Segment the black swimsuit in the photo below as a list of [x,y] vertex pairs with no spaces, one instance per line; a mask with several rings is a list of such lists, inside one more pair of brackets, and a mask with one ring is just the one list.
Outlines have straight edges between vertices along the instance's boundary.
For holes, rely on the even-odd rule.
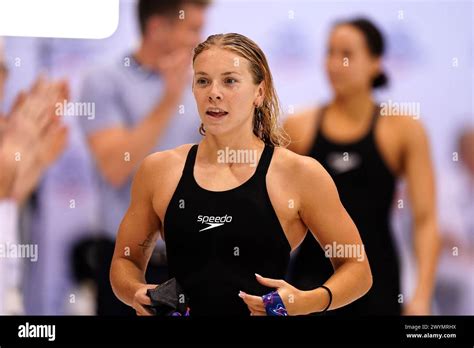
[[[392,238],[390,224],[390,212],[393,199],[396,179],[384,162],[376,143],[374,132],[375,125],[379,115],[379,109],[376,108],[369,130],[366,135],[359,140],[351,143],[337,143],[330,140],[323,134],[321,125],[324,120],[324,107],[320,114],[317,134],[309,155],[319,161],[331,175],[337,187],[341,201],[359,230],[371,268],[373,277],[373,286],[365,296],[351,304],[338,310],[327,312],[334,314],[400,314],[400,305],[398,301],[400,292],[398,256]],[[312,235],[308,233],[304,241],[296,251],[291,264],[291,269],[288,279],[293,285],[302,289],[311,289],[325,282],[334,272],[330,261]]]
[[164,221],[164,228],[170,277],[175,277],[190,300],[191,315],[222,315],[249,316],[250,312],[238,294],[240,290],[252,295],[263,295],[273,290],[258,283],[254,273],[270,278],[283,279],[287,271],[291,248],[271,203],[266,186],[266,175],[275,148],[266,145],[260,159],[254,175],[240,186],[226,191],[209,191],[199,186],[195,180],[193,172],[198,146],[193,144],[188,154],[181,178],[167,209]]

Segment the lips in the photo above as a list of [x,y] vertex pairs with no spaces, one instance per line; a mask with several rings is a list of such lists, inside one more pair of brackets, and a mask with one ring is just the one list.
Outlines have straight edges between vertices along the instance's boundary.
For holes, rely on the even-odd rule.
[[206,115],[217,118],[225,116],[229,113],[219,108],[208,108],[206,111]]
[[227,112],[208,112],[210,111],[206,112],[206,114],[212,117],[220,117],[224,116],[228,114]]

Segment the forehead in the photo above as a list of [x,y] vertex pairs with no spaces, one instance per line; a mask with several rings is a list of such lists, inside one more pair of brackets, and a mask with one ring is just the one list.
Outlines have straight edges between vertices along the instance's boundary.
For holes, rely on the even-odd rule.
[[343,25],[336,26],[331,33],[330,39],[329,41],[331,45],[343,45],[347,47],[364,47],[365,43],[363,34],[356,28],[350,25]]
[[249,73],[249,64],[248,60],[238,54],[227,49],[213,47],[204,51],[197,56],[194,62],[194,68],[195,72],[199,71],[203,71],[207,73],[217,72],[236,71],[242,74]]

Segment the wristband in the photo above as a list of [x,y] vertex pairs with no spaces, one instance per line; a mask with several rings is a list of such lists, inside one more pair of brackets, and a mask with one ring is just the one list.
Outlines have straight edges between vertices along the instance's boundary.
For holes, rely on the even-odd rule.
[[270,316],[288,316],[288,314],[284,304],[280,296],[277,291],[274,291],[262,296],[263,301],[267,315]]

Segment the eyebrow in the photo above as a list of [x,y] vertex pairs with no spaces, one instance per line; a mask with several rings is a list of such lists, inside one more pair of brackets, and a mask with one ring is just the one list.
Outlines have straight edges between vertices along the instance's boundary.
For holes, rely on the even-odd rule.
[[[229,75],[234,74],[242,75],[238,72],[234,71],[230,71],[228,72],[222,73],[221,75],[225,76]],[[195,73],[197,74],[195,75],[208,75],[207,73],[200,71]]]

